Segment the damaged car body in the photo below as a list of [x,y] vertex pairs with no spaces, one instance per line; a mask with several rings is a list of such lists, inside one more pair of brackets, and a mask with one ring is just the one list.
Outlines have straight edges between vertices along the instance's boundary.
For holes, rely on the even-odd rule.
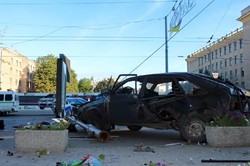
[[[186,140],[189,140],[193,142],[205,142],[205,130],[204,125],[209,122],[215,117],[220,116],[229,111],[236,111],[249,114],[249,101],[243,92],[235,86],[204,75],[189,73],[181,73],[171,73],[143,75],[139,76],[129,74],[121,75],[118,77],[113,87],[106,92],[97,100],[89,102],[81,106],[74,115],[77,119],[85,123],[94,125],[97,129],[109,131],[114,128],[115,125],[123,125],[128,127],[132,131],[137,131],[144,127],[163,129],[174,129],[180,131],[181,136]],[[123,76],[126,79],[119,81]]]

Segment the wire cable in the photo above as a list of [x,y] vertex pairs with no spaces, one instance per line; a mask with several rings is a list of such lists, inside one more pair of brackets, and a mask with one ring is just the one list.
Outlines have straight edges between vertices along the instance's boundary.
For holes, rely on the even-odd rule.
[[180,30],[173,35],[164,43],[152,53],[144,60],[132,70],[129,74],[131,74],[137,69],[151,57],[157,52],[169,41],[174,37],[182,30],[188,25],[197,17],[206,9],[216,0],[213,0],[208,4],[189,21],[181,28],[180,29]]

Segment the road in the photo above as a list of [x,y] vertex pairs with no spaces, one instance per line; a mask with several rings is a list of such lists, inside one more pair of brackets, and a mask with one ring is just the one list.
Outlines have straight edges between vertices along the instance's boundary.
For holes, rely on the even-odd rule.
[[[52,153],[42,156],[38,156],[33,153],[24,153],[16,151],[14,146],[14,126],[23,125],[27,124],[30,121],[31,123],[44,121],[51,122],[54,116],[51,110],[23,110],[19,112],[11,114],[8,116],[0,117],[5,122],[5,129],[0,131],[0,137],[4,139],[0,141],[0,165],[13,165],[33,166],[42,165],[55,166],[56,162],[63,161],[68,163],[73,160],[81,159],[89,154],[97,157],[101,154],[105,155],[105,160],[103,163],[104,166],[124,166],[131,165],[136,166],[149,165],[150,161],[154,163],[160,162],[161,164],[172,165],[205,165],[226,165],[243,166],[244,163],[201,163],[201,159],[235,159],[250,160],[250,147],[230,148],[213,148],[206,144],[188,144],[181,139],[179,132],[172,130],[161,130],[145,128],[138,132],[131,132],[126,127],[118,126],[115,130],[110,133],[111,139],[105,143],[98,142],[95,138],[91,138],[81,127],[77,126],[78,133],[69,133],[69,143],[66,151],[62,153]],[[135,151],[135,146],[140,144],[144,147],[148,147],[149,151]],[[8,151],[13,152],[13,156],[8,156]]]

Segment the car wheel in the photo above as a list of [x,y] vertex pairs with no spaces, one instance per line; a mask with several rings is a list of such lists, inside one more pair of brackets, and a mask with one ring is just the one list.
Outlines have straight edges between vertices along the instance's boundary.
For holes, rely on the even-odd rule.
[[95,126],[97,128],[101,130],[103,130],[103,129],[100,116],[96,115],[98,114],[93,114],[93,116],[91,118],[91,124]]
[[181,135],[186,141],[190,141],[195,143],[200,142],[205,142],[206,138],[205,133],[205,129],[204,124],[205,126],[205,122],[202,118],[195,116],[191,116],[193,117],[187,117],[183,122],[180,127],[180,131]]
[[135,125],[131,125],[126,127],[131,131],[138,131],[143,128],[140,126]]
[[46,107],[38,107],[42,110]]

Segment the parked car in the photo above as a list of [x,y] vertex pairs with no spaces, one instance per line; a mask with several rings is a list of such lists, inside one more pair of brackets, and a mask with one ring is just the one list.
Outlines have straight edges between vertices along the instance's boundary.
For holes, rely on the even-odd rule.
[[44,97],[39,99],[38,101],[38,105],[40,109],[48,108],[52,108],[56,106],[54,105],[56,101],[56,97],[55,94],[48,94],[48,95]]
[[73,111],[77,111],[80,106],[87,102],[88,102],[88,101],[80,97],[67,97],[66,99],[72,106]]
[[249,116],[249,101],[243,92],[237,87],[235,85],[218,80],[211,77],[199,74],[179,72],[180,73],[171,73],[144,75],[139,76],[133,75],[120,75],[117,79],[113,87],[102,94],[103,96],[96,100],[86,103],[80,107],[75,118],[85,123],[93,125],[102,130],[110,131],[115,125],[125,125],[132,131],[138,131],[143,127],[147,127],[161,129],[174,129],[180,131],[181,136],[186,140],[189,140],[193,142],[205,142],[205,132],[204,125],[212,120],[217,116],[221,116],[227,112],[232,111],[242,112]]

